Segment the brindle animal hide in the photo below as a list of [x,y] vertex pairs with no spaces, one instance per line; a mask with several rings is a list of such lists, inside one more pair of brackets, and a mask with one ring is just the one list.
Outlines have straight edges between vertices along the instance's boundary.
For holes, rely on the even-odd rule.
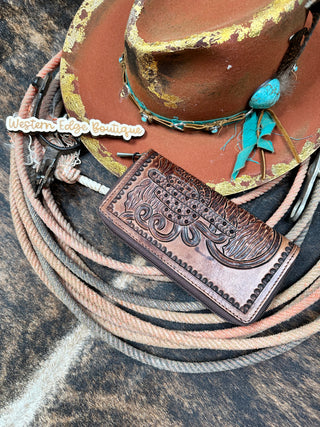
[[[191,375],[161,371],[134,361],[110,347],[81,324],[35,275],[20,248],[10,216],[8,187],[9,171],[10,141],[4,126],[4,118],[18,110],[19,104],[29,83],[51,56],[61,49],[67,29],[81,1],[67,0],[0,0],[0,71],[1,81],[0,102],[1,131],[0,162],[0,426],[175,426],[241,426],[245,427],[286,426],[319,426],[319,355],[318,337],[314,336],[293,350],[279,357],[248,368],[213,374]],[[110,235],[96,213],[102,197],[85,188],[55,183],[52,188],[59,204],[76,229],[98,248],[117,259],[143,264],[143,260]],[[175,285],[168,283],[155,284],[123,274],[116,274],[96,266],[94,271],[114,286],[150,294],[155,291],[161,296],[185,299],[185,294]],[[296,267],[286,282],[291,283],[303,274],[319,258],[319,242],[320,218],[319,211],[303,246]],[[245,207],[263,220],[277,206],[290,184],[291,175],[273,192]],[[180,353],[152,348],[154,353],[172,358],[176,356],[186,360],[210,360],[236,356],[234,352],[191,351]],[[116,179],[104,170],[88,153],[83,159],[83,173],[106,184],[112,184]],[[319,308],[319,304],[291,321],[291,327],[316,318]],[[287,231],[287,222],[278,227],[280,232]]]

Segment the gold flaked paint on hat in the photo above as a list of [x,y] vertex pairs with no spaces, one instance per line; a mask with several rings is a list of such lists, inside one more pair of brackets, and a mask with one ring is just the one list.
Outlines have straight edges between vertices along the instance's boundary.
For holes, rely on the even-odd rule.
[[[151,112],[172,120],[177,116],[183,121],[216,119],[234,114],[247,107],[250,97],[259,86],[274,75],[289,45],[289,38],[305,26],[310,26],[310,18],[304,23],[306,16],[305,1],[283,0],[249,0],[228,15],[232,1],[222,3],[201,1],[191,5],[178,1],[164,0],[159,13],[159,3],[150,0],[131,2],[127,0],[89,1],[84,2],[77,13],[66,38],[61,66],[61,84],[63,97],[68,113],[80,120],[99,119],[105,124],[113,120],[131,125],[141,124],[139,109],[129,97],[123,97],[123,71],[118,62],[123,53],[127,77],[135,97]],[[241,135],[243,123],[231,123],[221,128],[217,134],[195,130],[180,131],[152,122],[152,113],[144,125],[145,136],[127,142],[113,137],[93,138],[83,137],[83,142],[97,159],[114,174],[120,176],[131,163],[116,156],[118,152],[144,152],[151,147],[224,194],[231,194],[255,187],[284,174],[297,165],[280,132],[275,129],[271,136],[275,153],[266,153],[266,173],[262,180],[258,153],[253,154],[235,180],[231,179],[232,168],[241,148]],[[289,91],[284,91],[276,105],[272,108],[291,137],[301,162],[306,159],[319,147],[319,60],[320,39],[317,27],[297,63],[298,69],[294,76],[296,80]]]

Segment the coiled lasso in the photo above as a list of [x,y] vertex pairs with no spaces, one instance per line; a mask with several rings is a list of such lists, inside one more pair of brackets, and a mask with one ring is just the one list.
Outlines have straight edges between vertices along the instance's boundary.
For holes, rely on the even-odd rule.
[[[11,211],[18,238],[26,256],[35,271],[52,292],[65,304],[76,317],[110,345],[125,354],[143,363],[159,368],[176,372],[197,373],[224,371],[247,366],[272,358],[289,350],[320,330],[320,317],[300,326],[289,329],[287,322],[283,332],[270,333],[271,328],[283,324],[318,301],[320,296],[320,262],[316,263],[302,278],[275,298],[264,318],[251,325],[229,327],[215,314],[199,312],[205,309],[199,302],[181,302],[157,300],[116,288],[98,278],[81,259],[80,255],[110,269],[144,277],[156,281],[166,280],[155,267],[133,265],[110,258],[97,250],[75,231],[59,210],[50,189],[43,189],[42,200],[36,198],[32,183],[32,174],[25,160],[29,137],[16,132],[12,137],[10,192]],[[138,349],[127,341],[149,346],[173,349],[251,350],[249,354],[223,360],[204,362],[187,362],[155,356],[151,352]],[[302,243],[320,199],[320,182],[315,187],[311,200],[301,218],[286,236],[298,244]],[[300,166],[291,189],[277,210],[267,222],[271,226],[275,226],[291,206],[300,189],[309,166],[307,161]],[[74,166],[65,167],[66,160],[62,157],[57,168],[58,178],[68,183],[87,181]],[[28,118],[32,113],[32,104],[37,90],[31,85],[22,102],[19,112],[20,118]],[[58,85],[54,80],[40,109],[41,118],[52,117],[50,109]],[[252,200],[272,188],[280,179],[232,200],[239,204]],[[57,68],[61,56],[60,52],[38,73],[42,77]],[[43,149],[38,140],[33,138],[34,152],[39,160],[43,154]],[[154,320],[164,319],[168,323],[174,323],[174,327],[157,325]],[[186,328],[177,329],[177,324],[194,326]],[[213,331],[211,325],[217,326]]]

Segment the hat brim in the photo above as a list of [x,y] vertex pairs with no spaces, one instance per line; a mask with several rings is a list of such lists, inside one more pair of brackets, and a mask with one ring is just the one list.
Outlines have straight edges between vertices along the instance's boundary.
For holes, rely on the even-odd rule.
[[[132,0],[109,0],[105,1],[87,0],[82,4],[71,25],[65,41],[61,63],[60,74],[62,95],[68,114],[80,120],[98,119],[103,123],[114,121],[131,125],[142,124],[146,132],[142,138],[133,138],[129,141],[114,137],[101,137],[91,138],[83,135],[82,140],[92,154],[112,173],[119,176],[130,166],[131,160],[117,158],[117,152],[144,152],[152,148],[225,195],[239,192],[255,187],[278,177],[292,169],[297,165],[285,140],[277,129],[271,136],[275,153],[266,153],[266,177],[262,181],[259,153],[255,153],[234,182],[231,177],[237,155],[240,149],[242,124],[232,124],[223,128],[219,134],[211,134],[200,131],[187,131],[183,132],[155,124],[145,124],[141,122],[139,111],[130,99],[120,96],[123,85],[121,68],[119,64],[119,57],[123,54],[125,29],[132,4]],[[298,63],[297,80],[291,93],[284,96],[273,109],[293,141],[302,161],[309,157],[320,145],[320,89],[319,80],[320,58],[320,27],[316,29]]]

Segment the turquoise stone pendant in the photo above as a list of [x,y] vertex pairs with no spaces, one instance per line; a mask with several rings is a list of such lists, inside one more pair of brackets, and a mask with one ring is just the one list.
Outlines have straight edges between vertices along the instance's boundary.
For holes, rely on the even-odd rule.
[[249,102],[249,106],[254,109],[266,109],[270,108],[279,100],[280,96],[280,81],[276,78],[266,82],[254,93]]

